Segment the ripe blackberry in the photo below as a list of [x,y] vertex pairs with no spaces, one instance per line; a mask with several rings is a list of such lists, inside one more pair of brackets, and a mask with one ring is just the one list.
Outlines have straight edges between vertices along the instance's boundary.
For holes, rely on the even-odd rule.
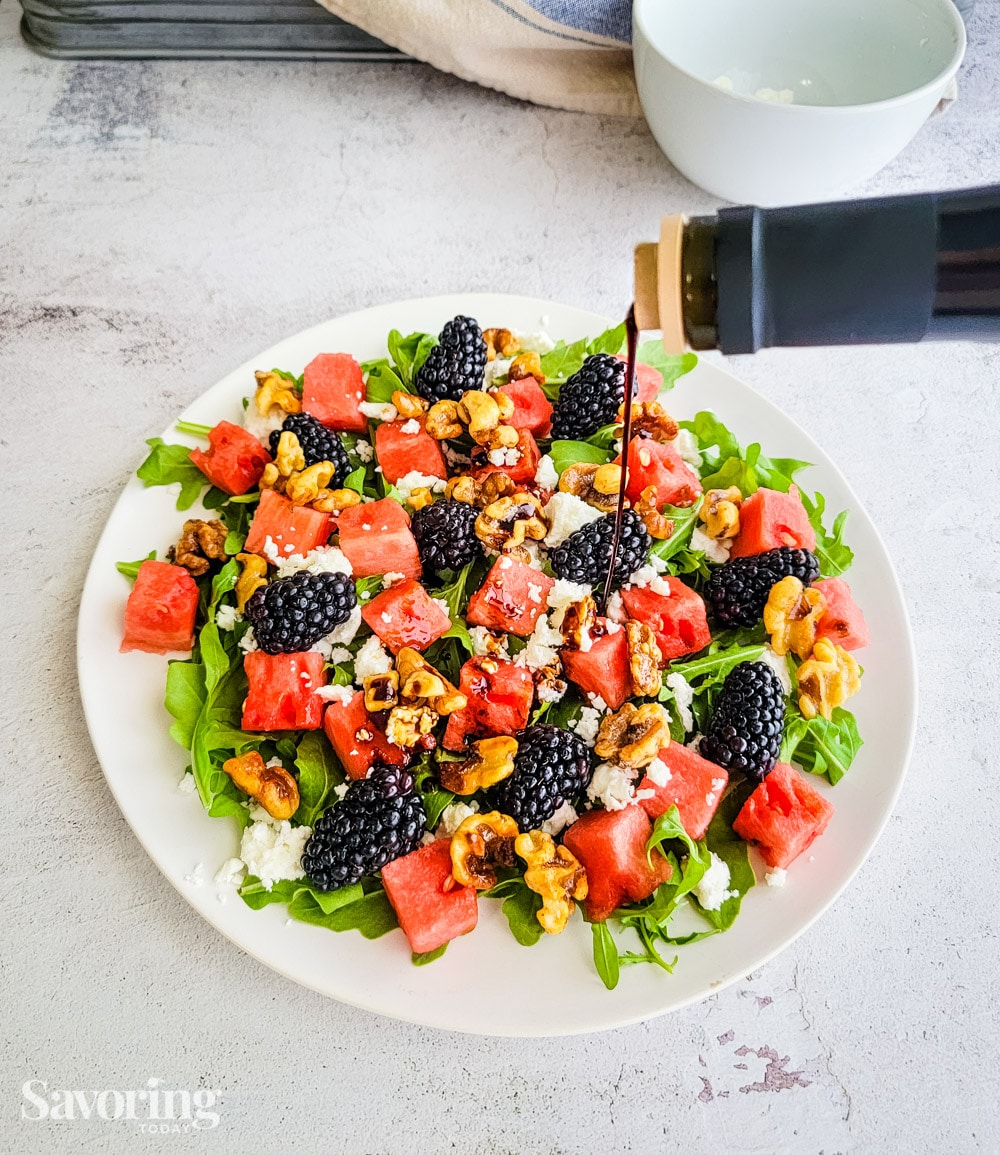
[[574,732],[550,724],[538,724],[528,728],[520,735],[512,775],[500,783],[493,792],[493,801],[497,809],[513,818],[522,832],[537,829],[566,802],[573,803],[588,784],[592,773],[588,747]]
[[478,514],[476,507],[456,500],[447,499],[437,501],[416,511],[412,517],[410,528],[416,540],[423,569],[426,574],[435,574],[444,569],[457,570],[482,556],[482,550],[474,529]]
[[426,815],[420,797],[413,792],[413,775],[403,768],[376,765],[365,779],[353,781],[341,801],[325,811],[316,823],[304,849],[302,865],[309,880],[320,890],[332,890],[358,882],[363,876],[374,874],[389,862],[419,847],[426,823]]
[[[550,552],[549,559],[556,576],[576,583],[593,585],[605,582],[609,566],[615,519],[615,514],[609,514],[578,529],[561,544]],[[645,564],[651,544],[650,536],[639,516],[633,510],[624,510],[612,583],[617,586],[626,582],[633,572]]]
[[700,754],[731,772],[741,772],[756,781],[761,782],[776,765],[781,743],[785,711],[785,695],[780,681],[774,670],[762,662],[745,662],[736,666],[727,677],[720,692],[707,734],[700,742]]
[[295,434],[302,449],[307,467],[322,461],[329,461],[334,465],[335,471],[328,488],[340,488],[351,469],[346,451],[337,434],[323,426],[315,417],[306,413],[288,414],[284,420],[281,429],[271,431],[269,445],[272,456],[276,455],[281,432],[290,431]]
[[714,569],[704,591],[704,595],[719,622],[731,627],[751,627],[761,620],[771,587],[786,576],[795,576],[805,585],[809,585],[818,577],[819,567],[816,557],[808,550],[783,547],[760,554],[735,558]]
[[625,394],[626,364],[610,354],[596,354],[588,357],[581,368],[562,385],[553,412],[551,434],[552,439],[580,439],[590,436],[603,426],[615,421]]
[[460,315],[445,324],[439,335],[439,344],[433,348],[415,376],[414,384],[418,393],[432,403],[444,399],[459,400],[465,391],[483,388],[487,351],[480,327],[474,319]]
[[269,654],[304,652],[349,618],[356,605],[356,591],[354,583],[349,576],[341,573],[312,573],[301,571],[289,577],[275,580],[257,590],[246,604],[245,615],[252,625],[259,648]]

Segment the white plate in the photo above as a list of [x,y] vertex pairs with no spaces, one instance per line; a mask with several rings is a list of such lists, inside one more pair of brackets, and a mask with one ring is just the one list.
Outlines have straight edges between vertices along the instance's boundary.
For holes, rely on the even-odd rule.
[[[127,585],[114,563],[164,551],[177,537],[184,515],[175,510],[173,487],[146,489],[135,478],[125,487],[100,540],[85,585],[79,621],[78,662],[83,703],[96,752],[120,808],[152,859],[198,912],[244,950],[294,981],[349,1004],[400,1019],[442,1028],[495,1035],[528,1036],[582,1033],[633,1023],[693,1003],[758,967],[801,934],[837,897],[870,852],[899,794],[913,738],[916,695],[912,641],[897,578],[878,534],[843,478],[816,444],[780,411],[716,366],[703,363],[678,383],[669,400],[672,413],[686,418],[703,408],[714,408],[745,444],[759,439],[767,453],[815,461],[804,484],[826,493],[830,513],[849,507],[848,539],[858,558],[848,577],[872,628],[873,644],[864,652],[864,689],[852,703],[866,744],[849,774],[831,792],[837,811],[826,834],[790,868],[785,888],[756,887],[732,930],[679,951],[680,960],[673,976],[651,966],[627,967],[615,992],[606,991],[591,964],[591,932],[578,917],[563,935],[524,949],[511,938],[497,901],[482,900],[478,930],[452,943],[444,957],[429,966],[414,968],[401,930],[374,941],[288,921],[284,906],[251,911],[235,895],[222,905],[211,875],[239,846],[233,823],[206,816],[197,797],[176,790],[188,758],[168,737],[169,718],[162,705],[166,660],[155,655],[118,653]],[[489,324],[531,331],[544,326],[567,341],[601,332],[614,322],[586,311],[521,297],[472,294],[411,301],[374,308],[327,322],[282,342],[217,383],[184,413],[184,419],[211,425],[223,418],[239,420],[241,398],[253,390],[253,369],[278,366],[297,372],[320,351],[349,350],[361,359],[384,355],[388,329],[436,331],[460,311]],[[187,880],[200,874],[206,881],[198,887]],[[167,441],[185,440],[169,429]]]

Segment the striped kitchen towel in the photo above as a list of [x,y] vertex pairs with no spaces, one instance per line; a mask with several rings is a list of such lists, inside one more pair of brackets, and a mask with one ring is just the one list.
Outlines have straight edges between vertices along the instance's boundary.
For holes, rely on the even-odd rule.
[[593,113],[640,116],[631,63],[631,0],[319,0],[329,11],[410,55],[466,79],[539,104]]

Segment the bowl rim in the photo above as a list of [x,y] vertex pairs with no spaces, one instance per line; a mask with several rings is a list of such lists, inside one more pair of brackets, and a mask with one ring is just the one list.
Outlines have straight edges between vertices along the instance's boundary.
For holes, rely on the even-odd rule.
[[929,0],[938,5],[942,13],[950,18],[957,37],[956,48],[947,65],[930,80],[917,87],[900,94],[879,100],[860,103],[831,105],[819,104],[782,104],[766,101],[723,88],[684,67],[655,44],[643,20],[643,9],[655,0],[633,0],[632,12],[633,24],[633,63],[635,64],[635,33],[640,32],[648,48],[664,63],[708,90],[741,103],[771,110],[777,114],[799,115],[805,113],[844,115],[866,110],[882,110],[906,104],[946,84],[953,79],[962,64],[967,48],[967,34],[964,21],[953,0]]

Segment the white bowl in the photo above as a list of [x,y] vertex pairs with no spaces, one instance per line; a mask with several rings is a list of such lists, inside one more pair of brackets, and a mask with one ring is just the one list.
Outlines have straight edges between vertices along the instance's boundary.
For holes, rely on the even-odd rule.
[[734,202],[767,205],[802,203],[835,197],[877,172],[905,147],[937,105],[960,66],[966,44],[964,24],[952,0],[634,0],[633,47],[638,92],[653,135],[668,157],[690,180],[718,196]]

